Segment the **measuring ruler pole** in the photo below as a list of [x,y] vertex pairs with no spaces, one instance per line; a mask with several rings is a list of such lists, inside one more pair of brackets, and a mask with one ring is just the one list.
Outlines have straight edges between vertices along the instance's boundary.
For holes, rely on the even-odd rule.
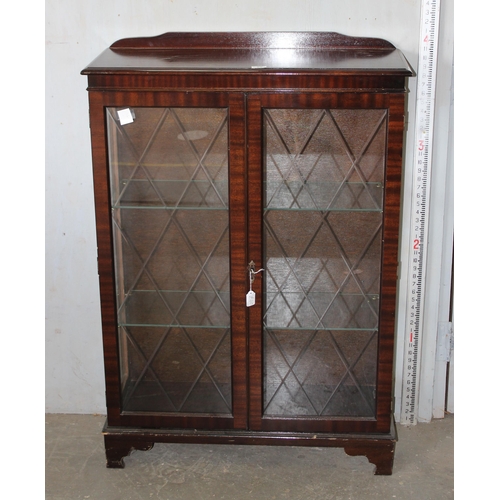
[[408,270],[408,284],[405,323],[405,337],[403,371],[402,404],[400,422],[407,425],[413,425],[417,423],[420,366],[421,341],[424,298],[427,246],[428,192],[428,184],[430,177],[432,150],[435,95],[437,48],[440,0],[422,0],[421,9],[421,19],[417,81],[416,126],[415,150],[413,170],[410,229],[410,254]]

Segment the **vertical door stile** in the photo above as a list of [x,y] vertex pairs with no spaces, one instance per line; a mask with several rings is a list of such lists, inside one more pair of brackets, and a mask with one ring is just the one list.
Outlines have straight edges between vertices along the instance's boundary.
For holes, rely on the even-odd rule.
[[246,119],[244,94],[239,93],[229,94],[229,139],[230,143],[229,160],[230,243],[231,281],[231,323],[232,347],[233,401],[234,429],[246,429],[248,425],[248,382],[246,316],[244,301],[247,283],[246,263],[247,257],[245,176],[246,166],[246,152],[245,139]]
[[[247,152],[248,156],[247,161],[248,166],[247,183],[248,214],[247,218],[248,236],[248,262],[253,260],[257,269],[262,268],[262,189],[263,182],[262,173],[262,120],[260,99],[258,95],[249,95],[247,102],[247,141],[248,147]],[[262,277],[256,277],[251,287],[256,295],[256,302],[254,306],[248,308],[249,376],[249,425],[252,430],[260,430],[262,418],[262,307]],[[247,276],[247,285],[250,280]]]

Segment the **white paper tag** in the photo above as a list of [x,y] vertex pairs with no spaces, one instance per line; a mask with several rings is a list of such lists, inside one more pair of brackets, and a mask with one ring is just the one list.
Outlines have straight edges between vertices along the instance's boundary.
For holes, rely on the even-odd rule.
[[254,292],[251,290],[247,293],[246,298],[246,306],[249,307],[255,305],[255,292]]
[[129,108],[125,108],[127,109],[118,110],[117,112],[120,123],[122,126],[133,122],[135,117],[131,109]]

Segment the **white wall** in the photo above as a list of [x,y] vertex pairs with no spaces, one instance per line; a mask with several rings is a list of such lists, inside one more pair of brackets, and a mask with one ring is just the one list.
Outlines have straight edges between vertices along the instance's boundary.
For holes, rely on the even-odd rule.
[[[416,69],[420,12],[420,0],[302,0],[203,0],[98,0],[46,0],[46,305],[46,412],[105,413],[103,363],[96,258],[96,248],[86,80],[79,72],[115,40],[126,37],[156,35],[169,31],[251,31],[282,30],[305,31],[335,31],[349,35],[381,37],[387,39],[403,51]],[[413,136],[411,122],[414,106],[414,91],[409,100],[408,158],[411,159]]]

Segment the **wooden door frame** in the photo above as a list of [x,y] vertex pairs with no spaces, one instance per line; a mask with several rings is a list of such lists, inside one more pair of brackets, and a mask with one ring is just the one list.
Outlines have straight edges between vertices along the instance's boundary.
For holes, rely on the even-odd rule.
[[251,430],[302,432],[389,432],[392,420],[393,376],[393,363],[395,328],[396,292],[398,276],[398,251],[402,154],[405,111],[405,93],[376,94],[368,92],[332,93],[257,93],[248,95],[248,208],[249,220],[248,224],[249,258],[255,261],[257,267],[263,267],[261,242],[262,238],[262,201],[261,188],[263,181],[262,174],[262,109],[266,107],[367,109],[382,108],[388,110],[387,155],[383,236],[384,243],[382,261],[381,306],[377,376],[377,398],[375,418],[281,418],[263,418],[262,399],[263,363],[262,356],[262,280],[256,280],[254,287],[257,297],[256,305],[249,310],[249,381],[250,413],[249,422]]
[[[240,297],[245,296],[246,276],[244,263],[246,259],[246,240],[245,160],[245,116],[244,95],[239,92],[199,92],[109,91],[89,90],[91,131],[98,252],[98,264],[102,319],[104,360],[106,376],[106,398],[109,426],[166,427],[219,429],[243,429],[247,427],[247,378],[246,312]],[[105,113],[107,107],[135,107],[227,107],[229,115],[229,158],[230,208],[229,212],[231,241],[230,250],[231,298],[231,327],[233,402],[233,416],[136,412],[124,412],[121,407],[119,342],[117,322],[117,308],[115,300],[115,267],[113,247],[108,151]]]

